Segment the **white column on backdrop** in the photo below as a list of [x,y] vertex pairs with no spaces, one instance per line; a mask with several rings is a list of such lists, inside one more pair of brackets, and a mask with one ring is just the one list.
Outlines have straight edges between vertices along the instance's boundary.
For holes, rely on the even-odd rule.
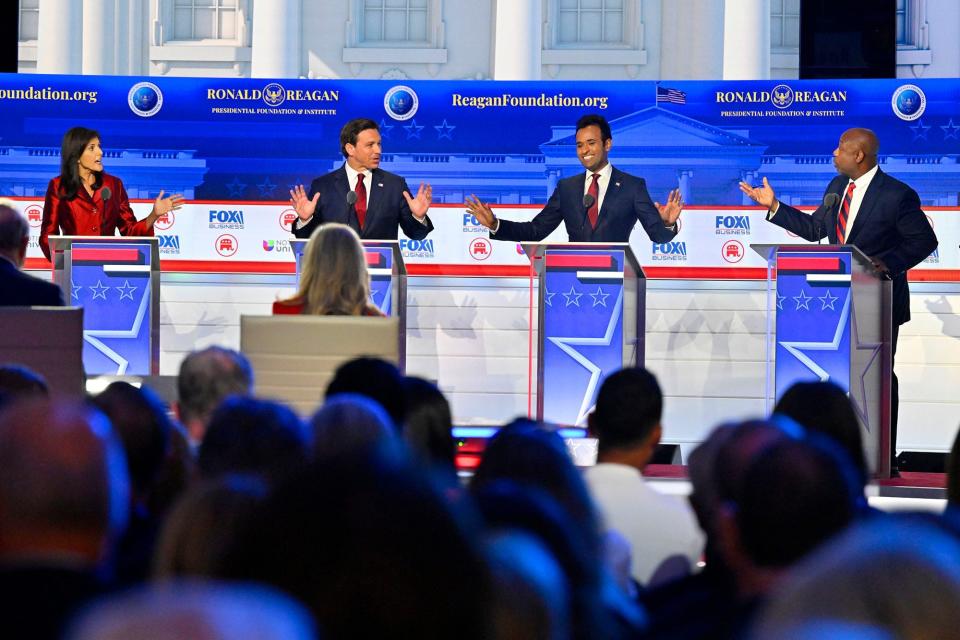
[[493,79],[498,80],[536,80],[541,78],[542,25],[541,4],[540,0],[496,0],[496,8]]
[[58,74],[77,74],[81,72],[82,9],[83,5],[75,0],[39,0],[39,14],[37,56],[37,73]]
[[117,31],[114,14],[115,0],[83,0],[82,19],[82,73],[86,75],[107,75],[115,73],[114,60],[114,52],[117,41]]
[[252,26],[251,77],[295,78],[301,75],[300,55],[301,51],[301,0],[254,0]]
[[724,9],[724,29],[723,80],[745,80],[766,79],[770,78],[770,0],[727,0]]

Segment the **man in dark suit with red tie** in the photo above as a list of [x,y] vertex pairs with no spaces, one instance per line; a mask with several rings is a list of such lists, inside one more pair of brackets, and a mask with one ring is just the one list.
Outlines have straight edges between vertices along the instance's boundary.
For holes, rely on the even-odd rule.
[[609,123],[601,115],[585,115],[578,120],[575,134],[577,155],[586,171],[561,180],[543,209],[529,223],[497,219],[490,207],[473,196],[467,198],[466,208],[485,226],[491,230],[490,239],[516,241],[541,241],[564,222],[570,242],[626,242],[638,220],[652,241],[662,243],[672,240],[677,232],[677,220],[682,209],[681,195],[678,188],[671,192],[665,205],[652,202],[643,179],[620,171],[608,163],[608,154],[613,143]]
[[381,157],[381,137],[376,123],[368,119],[353,119],[344,126],[340,135],[341,151],[345,159],[343,166],[312,181],[309,192],[305,191],[302,185],[290,191],[292,205],[299,217],[292,228],[296,238],[308,238],[319,225],[328,222],[338,222],[351,226],[362,239],[393,240],[398,239],[398,229],[402,228],[407,237],[418,240],[424,238],[434,227],[427,214],[432,198],[432,189],[430,185],[421,184],[415,197],[411,196],[408,186],[403,178],[379,168]]
[[[768,208],[768,220],[809,241],[817,241],[825,237],[833,244],[853,244],[869,257],[879,273],[893,281],[893,335],[892,348],[895,356],[899,326],[910,320],[909,291],[906,272],[932,253],[938,244],[934,232],[921,208],[919,196],[911,187],[881,171],[878,165],[879,142],[874,132],[861,128],[852,128],[843,133],[833,154],[835,166],[839,173],[828,185],[822,205],[809,215],[779,201],[765,177],[760,188],[740,182],[741,191],[759,204]],[[894,373],[892,384],[891,455],[895,456],[898,404],[898,381]]]
[[20,271],[24,261],[29,240],[29,229],[26,219],[11,206],[0,203],[0,306],[63,306],[64,302],[60,288],[53,284],[28,275]]

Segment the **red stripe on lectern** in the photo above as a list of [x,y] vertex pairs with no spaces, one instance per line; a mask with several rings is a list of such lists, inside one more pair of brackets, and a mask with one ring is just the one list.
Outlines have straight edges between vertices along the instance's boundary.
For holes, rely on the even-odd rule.
[[178,260],[162,259],[161,264],[161,271],[166,272],[226,273],[294,274],[296,270],[295,262],[234,261],[236,262],[216,261]]
[[802,258],[786,257],[777,257],[777,267],[779,270],[802,271],[833,271],[835,272],[840,270],[840,259],[835,257],[806,257]]
[[552,255],[548,254],[546,260],[546,266],[549,268],[601,268],[608,269],[612,267],[612,258],[608,255]]
[[954,269],[916,269],[908,271],[908,280],[915,282],[960,282],[960,270]]
[[743,267],[675,267],[643,266],[644,275],[652,279],[705,280],[765,280],[767,276],[767,268]]
[[463,276],[471,277],[475,276],[488,277],[528,277],[530,273],[530,266],[500,265],[469,265],[447,264],[407,264],[408,275],[415,276],[448,276],[452,277]]
[[365,252],[366,263],[368,266],[381,264],[382,256],[381,254],[373,252]]
[[114,263],[121,262],[140,262],[140,252],[138,249],[116,248],[105,248],[91,249],[74,247],[72,250],[72,257],[73,261],[81,261],[110,262]]

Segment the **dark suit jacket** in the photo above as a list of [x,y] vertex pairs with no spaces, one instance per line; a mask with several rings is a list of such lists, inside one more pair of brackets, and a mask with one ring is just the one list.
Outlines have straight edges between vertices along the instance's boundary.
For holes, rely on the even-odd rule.
[[[931,254],[938,244],[935,234],[921,208],[918,195],[912,188],[878,169],[864,196],[852,228],[848,230],[846,243],[855,245],[866,255],[884,261],[893,277],[893,320],[896,326],[910,320],[909,291],[906,272]],[[772,222],[810,241],[817,241],[825,237],[832,243],[837,243],[836,225],[839,208],[849,180],[846,176],[838,175],[829,184],[824,194],[835,193],[841,198],[831,207],[820,206],[812,215],[807,215],[788,205],[781,203],[775,215],[771,218]]]
[[349,206],[346,199],[350,188],[345,167],[341,167],[312,181],[307,198],[312,199],[315,193],[321,193],[313,218],[301,229],[294,228],[293,233],[298,238],[308,238],[319,225],[328,222],[337,222],[349,225],[364,239],[393,240],[398,239],[398,227],[402,227],[407,237],[418,240],[425,238],[434,227],[427,216],[425,225],[415,219],[403,195],[404,191],[410,191],[403,177],[378,169],[372,171],[371,184],[366,185],[369,195],[364,227],[362,231],[353,207]]
[[598,223],[595,229],[591,227],[583,204],[586,176],[585,171],[561,180],[544,208],[530,222],[516,222],[500,219],[498,231],[490,234],[491,239],[516,241],[540,241],[556,229],[560,222],[564,222],[570,242],[627,242],[635,223],[639,220],[651,240],[658,243],[669,242],[677,233],[665,226],[647,191],[644,179],[613,169],[598,217]]
[[64,300],[60,288],[53,284],[39,279],[22,272],[12,263],[4,258],[0,257],[0,306],[64,306]]

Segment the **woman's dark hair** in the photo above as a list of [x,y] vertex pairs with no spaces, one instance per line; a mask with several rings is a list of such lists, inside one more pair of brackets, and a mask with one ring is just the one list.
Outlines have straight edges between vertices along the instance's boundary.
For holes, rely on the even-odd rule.
[[809,381],[795,383],[784,394],[773,409],[774,413],[788,416],[808,430],[822,433],[833,439],[845,450],[860,473],[864,485],[868,480],[869,472],[865,456],[859,422],[852,404],[846,393],[838,386],[831,382]]
[[454,467],[456,447],[452,433],[452,419],[449,403],[437,386],[430,382],[421,378],[408,376],[403,379],[403,388],[406,407],[403,436],[417,458],[428,464]]
[[[100,137],[97,131],[83,127],[73,127],[64,134],[61,147],[60,190],[59,197],[71,201],[77,194],[82,185],[80,179],[78,168],[78,162],[86,147],[89,142]],[[94,189],[99,189],[103,181],[102,172],[94,172],[95,178]]]

